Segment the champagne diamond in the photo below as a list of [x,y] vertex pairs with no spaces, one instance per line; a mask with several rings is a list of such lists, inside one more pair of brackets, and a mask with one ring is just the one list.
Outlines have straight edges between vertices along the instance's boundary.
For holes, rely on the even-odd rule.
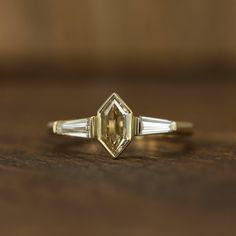
[[97,133],[98,139],[108,151],[114,158],[118,156],[125,148],[130,142],[132,137],[132,123],[133,115],[130,109],[117,94],[113,93],[98,111],[97,116]]

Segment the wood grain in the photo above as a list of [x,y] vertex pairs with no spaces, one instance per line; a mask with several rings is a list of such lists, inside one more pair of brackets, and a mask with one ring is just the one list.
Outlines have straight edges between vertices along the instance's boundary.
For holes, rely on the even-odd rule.
[[[141,80],[133,82],[129,80],[109,80],[101,79],[90,82],[71,80],[36,80],[32,81],[24,80],[20,82],[16,80],[1,82],[0,91],[0,210],[0,235],[83,235],[87,234],[104,235],[186,235],[190,236],[209,235],[235,235],[236,231],[235,221],[236,217],[236,128],[235,124],[236,112],[236,82],[231,80],[200,83],[196,81],[188,82],[179,80],[171,83],[166,80]],[[115,90],[129,105],[136,114],[181,120],[189,120],[195,122],[196,130],[194,137],[189,140],[163,140],[151,138],[144,140],[135,140],[127,149],[118,160],[111,160],[105,150],[95,141],[58,137],[48,135],[45,124],[51,120],[92,116],[107,96]]]

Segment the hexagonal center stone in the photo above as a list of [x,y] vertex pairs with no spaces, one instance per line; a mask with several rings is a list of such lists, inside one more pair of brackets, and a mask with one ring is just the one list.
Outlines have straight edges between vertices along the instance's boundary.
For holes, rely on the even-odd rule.
[[110,98],[105,102],[98,112],[98,128],[97,132],[98,136],[98,139],[111,154],[115,157],[121,153],[130,141],[131,141],[132,135],[131,125],[132,121],[132,111],[128,107],[117,94],[112,94]]
[[107,114],[102,121],[104,129],[105,127],[106,129],[104,133],[104,134],[106,137],[107,141],[113,145],[114,145],[114,148],[120,143],[121,139],[125,136],[126,128],[124,125],[125,123],[125,118],[121,112],[118,108],[116,104],[118,102],[114,102]]

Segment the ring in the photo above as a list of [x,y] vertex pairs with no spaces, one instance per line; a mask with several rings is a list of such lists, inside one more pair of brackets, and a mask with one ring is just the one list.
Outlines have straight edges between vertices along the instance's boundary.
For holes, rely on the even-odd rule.
[[193,133],[193,124],[189,122],[180,122],[163,119],[141,116],[138,117],[134,116],[132,111],[120,97],[117,93],[113,93],[97,111],[97,115],[90,117],[81,119],[69,120],[61,120],[48,123],[48,126],[54,134],[85,138],[96,138],[105,148],[111,155],[114,158],[118,157],[135,136],[141,136],[159,134],[166,134],[189,135]]

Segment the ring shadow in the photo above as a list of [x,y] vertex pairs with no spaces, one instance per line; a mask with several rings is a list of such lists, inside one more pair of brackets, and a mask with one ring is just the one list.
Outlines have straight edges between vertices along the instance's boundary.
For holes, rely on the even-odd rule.
[[[193,141],[190,139],[182,137],[162,137],[150,136],[145,138],[141,137],[135,137],[134,139],[124,152],[116,159],[141,159],[150,158],[154,159],[161,158],[178,158],[184,156],[192,151],[194,147]],[[72,154],[78,154],[79,157],[84,155],[92,157],[102,157],[107,158],[109,155],[99,142],[95,139],[75,139],[67,139],[59,143],[57,141],[52,151],[57,153]]]

